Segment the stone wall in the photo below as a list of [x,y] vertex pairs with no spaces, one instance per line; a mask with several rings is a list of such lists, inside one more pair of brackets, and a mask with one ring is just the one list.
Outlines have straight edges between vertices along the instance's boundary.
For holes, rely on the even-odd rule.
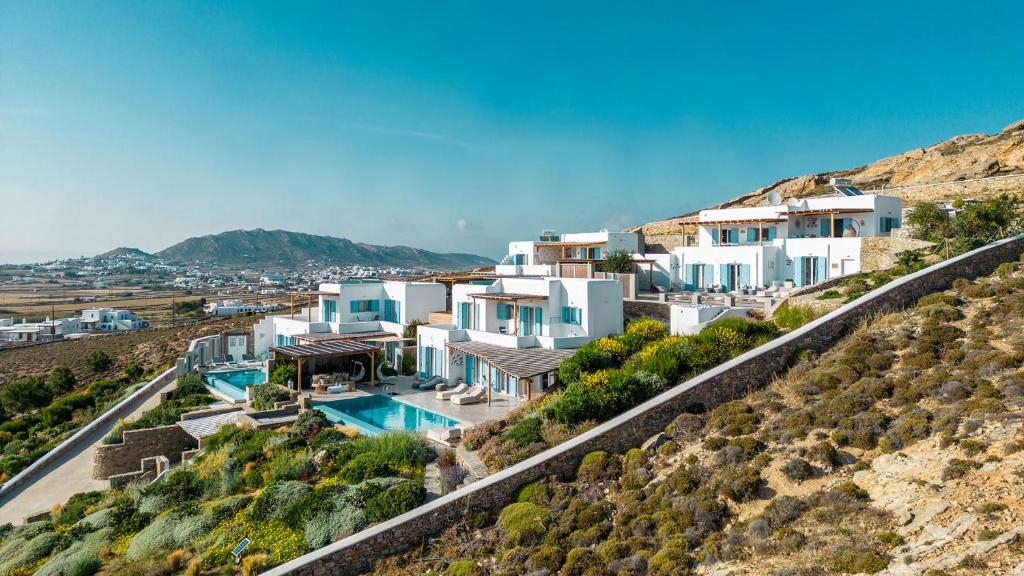
[[93,456],[93,478],[102,479],[139,470],[143,459],[158,456],[166,456],[172,465],[180,462],[183,451],[194,449],[198,446],[197,441],[177,424],[168,426],[128,431],[123,433],[123,441],[119,444],[101,444],[95,448]]
[[642,317],[651,317],[661,320],[666,323],[669,323],[671,313],[670,304],[664,302],[637,300],[625,300],[623,303],[623,316],[626,321]]
[[482,510],[497,510],[509,503],[518,487],[549,475],[570,479],[583,455],[594,450],[620,452],[636,446],[665,427],[688,406],[701,404],[709,408],[743,396],[765,385],[788,368],[803,349],[824,351],[853,329],[866,318],[906,307],[923,295],[948,288],[957,277],[971,278],[991,273],[998,264],[1018,258],[1024,249],[1024,236],[1018,236],[985,247],[896,280],[803,327],[708,371],[577,437],[509,468],[409,512],[291,561],[267,572],[267,576],[338,574],[355,574],[371,570],[376,560],[424,545],[427,539],[466,515]]
[[890,237],[862,237],[861,272],[870,272],[887,269],[895,265],[897,254],[907,250],[921,250],[933,245],[929,242],[910,238]]

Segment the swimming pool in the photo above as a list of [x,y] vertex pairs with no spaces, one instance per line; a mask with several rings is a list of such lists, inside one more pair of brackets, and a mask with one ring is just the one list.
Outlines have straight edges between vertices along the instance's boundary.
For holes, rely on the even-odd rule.
[[204,377],[207,386],[236,401],[245,401],[245,387],[247,386],[266,383],[266,377],[262,369],[241,369],[212,372],[206,373]]
[[322,411],[332,422],[355,427],[368,434],[373,435],[392,430],[402,430],[424,432],[433,428],[450,428],[460,424],[458,420],[407,404],[382,395],[371,395],[348,399],[314,403],[313,407]]

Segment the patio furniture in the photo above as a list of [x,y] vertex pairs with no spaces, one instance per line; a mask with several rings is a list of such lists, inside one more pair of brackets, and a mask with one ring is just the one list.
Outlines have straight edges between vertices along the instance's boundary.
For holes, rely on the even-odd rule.
[[440,376],[434,376],[422,382],[413,386],[420,390],[431,390],[436,388],[442,379]]
[[377,380],[381,383],[388,384],[397,382],[398,378],[397,376],[385,376],[383,373],[383,368],[385,367],[385,363],[382,362],[377,368],[376,372]]
[[470,391],[463,394],[458,394],[451,397],[450,400],[453,404],[460,405],[473,404],[483,402],[486,398],[487,390],[483,387],[475,387]]
[[436,399],[443,400],[447,400],[451,398],[456,395],[461,394],[468,391],[470,387],[463,383],[449,390],[442,391],[438,391],[435,395]]
[[339,394],[349,390],[348,386],[344,384],[339,384],[335,385],[327,386],[326,391],[329,394]]
[[362,362],[354,361],[353,364],[358,366],[358,372],[351,376],[350,380],[358,381],[362,380],[365,375],[365,368]]
[[314,388],[315,392],[319,394],[326,394],[328,391],[328,386],[322,381],[315,383]]
[[427,431],[427,438],[433,440],[441,444],[451,447],[458,443],[462,436],[462,429],[458,427],[451,428],[434,428]]

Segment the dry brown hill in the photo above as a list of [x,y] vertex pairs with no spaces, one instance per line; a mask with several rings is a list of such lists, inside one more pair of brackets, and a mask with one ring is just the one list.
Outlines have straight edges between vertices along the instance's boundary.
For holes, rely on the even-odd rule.
[[[856,186],[864,190],[885,190],[887,194],[898,196],[908,205],[923,201],[945,200],[961,197],[983,199],[1007,192],[1019,192],[1024,189],[1024,119],[1005,127],[999,134],[961,135],[924,148],[918,148],[859,167],[784,179],[744,195],[721,203],[718,207],[752,206],[763,205],[769,192],[776,191],[784,198],[813,196],[827,193],[831,177],[851,178]],[[681,234],[683,220],[693,212],[664,220],[645,224],[635,229],[644,233],[649,243],[676,245],[669,236]]]

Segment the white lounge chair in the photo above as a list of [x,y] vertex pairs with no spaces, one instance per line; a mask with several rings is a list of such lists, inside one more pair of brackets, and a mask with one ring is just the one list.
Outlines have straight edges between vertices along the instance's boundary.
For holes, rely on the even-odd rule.
[[461,438],[462,432],[461,428],[456,427],[452,428],[435,428],[428,430],[427,437],[432,440],[450,447],[456,445]]
[[447,400],[456,395],[464,393],[468,391],[470,387],[465,384],[460,384],[454,388],[450,390],[440,391],[435,394],[435,397],[440,400]]
[[482,387],[474,387],[472,390],[466,393],[452,396],[450,400],[453,404],[460,405],[473,404],[483,402],[486,398],[486,388]]

